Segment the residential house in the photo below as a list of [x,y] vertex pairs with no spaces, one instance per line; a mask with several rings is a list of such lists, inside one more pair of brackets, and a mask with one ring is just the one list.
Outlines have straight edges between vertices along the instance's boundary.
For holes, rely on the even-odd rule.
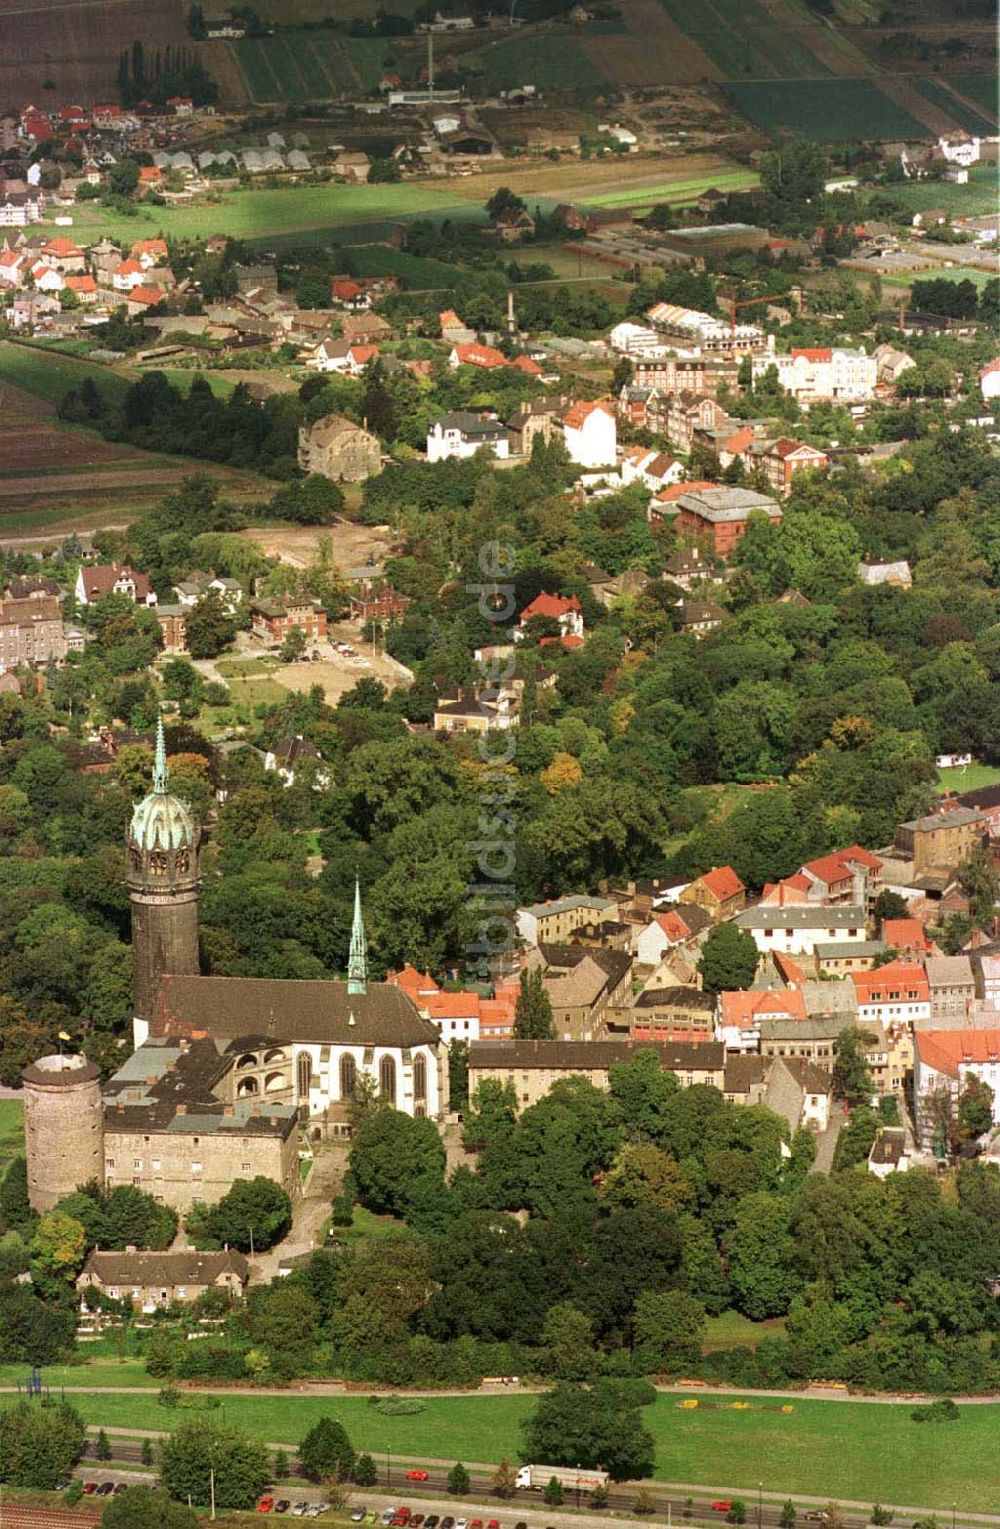
[[466,365],[485,370],[493,370],[507,367],[507,359],[501,352],[493,347],[473,341],[469,343],[460,343],[453,346],[448,358],[450,367],[456,370],[459,366]]
[[674,456],[668,453],[650,453],[644,460],[636,476],[650,491],[655,493],[681,482],[686,470],[683,464]]
[[952,1113],[969,1077],[974,1077],[991,1087],[993,1125],[1000,1124],[1000,1028],[988,1029],[918,1030],[914,1037],[914,1093],[917,1135],[921,1146],[933,1147],[942,1119]]
[[906,1130],[902,1127],[882,1126],[868,1155],[868,1172],[877,1178],[884,1179],[894,1172],[906,1172],[911,1164],[911,1157],[907,1149]]
[[[469,1047],[469,1093],[488,1079],[514,1087],[519,1109],[528,1109],[546,1096],[557,1081],[570,1077],[583,1077],[599,1089],[608,1090],[610,1068],[633,1060],[637,1048],[628,1040],[558,1041],[513,1041],[502,1044],[475,1043]],[[664,1070],[672,1072],[683,1086],[706,1084],[721,1088],[724,1081],[724,1049],[714,1043],[675,1043],[642,1047],[655,1052]]]
[[38,188],[32,187],[20,192],[6,188],[0,191],[0,227],[22,227],[42,221],[45,204],[45,194]]
[[310,643],[326,637],[327,631],[327,615],[319,601],[303,597],[288,596],[269,600],[251,601],[252,629],[255,635],[272,644],[282,644],[293,629],[299,629]]
[[677,898],[683,915],[683,905],[694,904],[704,909],[716,924],[731,919],[746,906],[746,888],[731,866],[715,867],[691,882]]
[[332,162],[333,175],[355,185],[367,183],[370,174],[371,164],[369,156],[362,151],[340,150]]
[[821,1133],[827,1129],[832,1091],[830,1073],[806,1058],[786,1058],[779,1056],[772,1059],[761,1102],[765,1107],[785,1120],[793,1134],[802,1127]]
[[981,812],[965,807],[952,805],[946,799],[937,809],[924,817],[901,824],[896,830],[895,846],[902,854],[912,859],[914,875],[918,879],[956,870],[983,841],[986,831],[986,819]]
[[331,295],[335,302],[349,311],[362,311],[371,307],[371,295],[365,288],[351,277],[338,276],[331,279]]
[[785,496],[791,492],[795,474],[802,471],[821,471],[829,465],[829,458],[824,451],[796,440],[781,436],[777,440],[761,445],[750,453],[753,463],[763,469],[769,484],[778,493]]
[[804,955],[814,958],[817,944],[859,942],[866,940],[865,911],[858,907],[822,907],[798,906],[779,908],[758,904],[738,914],[735,921],[741,929],[749,930],[761,954],[776,952],[794,956]]
[[422,995],[414,1000],[420,1010],[436,1027],[444,1044],[449,1045],[455,1040],[471,1045],[481,1040],[482,1009],[484,1001],[480,994],[474,991],[438,991]]
[[56,237],[43,244],[39,252],[39,259],[45,264],[65,275],[83,273],[86,268],[86,258],[83,250],[72,241],[63,237]]
[[304,766],[307,770],[315,770],[315,785],[323,787],[329,785],[329,773],[322,768],[323,760],[319,748],[300,734],[279,738],[264,756],[264,770],[275,772],[287,787],[291,787]]
[[723,576],[708,559],[698,544],[687,547],[679,548],[665,561],[661,576],[686,591],[690,591],[694,586],[704,584],[721,584],[725,582]]
[[493,411],[478,413],[460,410],[447,413],[435,420],[428,431],[426,442],[427,461],[433,463],[452,458],[467,459],[483,449],[498,458],[507,458],[510,453],[510,435]]
[[0,602],[0,674],[23,666],[38,667],[53,661],[62,662],[67,650],[59,599],[50,595],[18,599],[5,597]]
[[807,1017],[804,997],[799,989],[787,987],[723,991],[718,995],[714,1013],[714,1038],[723,1043],[728,1053],[757,1053],[760,1049],[761,1027],[764,1019],[782,1019],[790,1021],[805,1021]]
[[86,1310],[87,1291],[114,1301],[128,1301],[136,1310],[148,1315],[176,1303],[190,1304],[210,1290],[222,1291],[233,1301],[242,1300],[249,1280],[250,1265],[242,1254],[227,1249],[219,1252],[175,1251],[140,1251],[130,1246],[123,1252],[92,1249],[75,1284]]
[[119,262],[116,266],[110,267],[111,284],[114,291],[119,292],[129,293],[136,287],[142,285],[145,279],[145,269],[139,261],[129,258]]
[[576,596],[566,597],[543,592],[537,596],[520,612],[519,625],[512,630],[515,642],[523,640],[528,634],[528,623],[535,619],[545,619],[557,623],[562,637],[584,638],[584,622],[580,602]]
[[453,309],[442,310],[439,315],[440,331],[441,339],[453,347],[470,344],[475,341],[475,331],[465,325]]
[[583,894],[574,894],[567,897],[526,906],[516,910],[515,920],[519,937],[528,947],[564,944],[572,933],[590,920],[614,914],[617,905],[614,899]]
[[763,514],[773,524],[780,523],[783,511],[774,499],[751,490],[738,487],[703,487],[678,485],[683,490],[669,503],[663,503],[662,518],[672,515],[678,537],[692,539],[702,543],[716,556],[725,559],[731,554],[746,531],[751,513]]
[[14,249],[8,249],[0,253],[0,285],[11,287],[19,287],[23,285],[29,270],[30,264],[29,257],[24,252]]
[[854,844],[804,864],[799,874],[806,884],[808,901],[819,901],[828,906],[848,905],[870,910],[882,889],[881,877],[882,859],[858,845]]
[[83,564],[79,571],[75,587],[75,598],[80,605],[87,605],[109,594],[123,595],[137,605],[155,606],[157,602],[156,594],[152,590],[148,575],[137,571],[126,565],[112,563],[107,565]]
[[65,278],[65,284],[66,290],[72,293],[82,306],[95,306],[98,299],[98,287],[94,276],[88,272],[80,275],[70,275]]
[[696,986],[685,984],[674,984],[661,987],[649,987],[633,998],[628,1023],[629,1033],[633,1040],[671,1041],[679,1038],[708,1041],[713,1039],[715,997]]
[[510,454],[520,456],[530,456],[535,439],[540,438],[546,442],[552,440],[560,427],[560,415],[564,406],[564,399],[560,397],[540,397],[525,402],[506,422],[510,443]]
[[666,399],[665,416],[657,412],[656,423],[649,426],[665,436],[682,452],[690,452],[697,432],[705,432],[726,426],[731,422],[725,410],[713,397],[701,396],[694,392],[683,390],[670,394]]
[[175,604],[157,604],[156,614],[162,637],[164,653],[172,655],[184,654],[188,651],[187,642],[187,620],[191,609],[182,603]]
[[894,388],[900,376],[905,371],[914,367],[915,363],[912,357],[889,344],[883,343],[876,347],[872,354],[877,364],[877,382],[885,388]]
[[387,584],[381,587],[351,596],[350,605],[350,619],[364,625],[373,620],[383,624],[402,619],[411,602],[410,597],[400,593]]
[[597,1040],[603,1035],[609,1015],[629,1006],[632,956],[624,951],[570,944],[543,944],[528,955],[528,962],[541,967],[543,983],[553,1009],[553,1021],[558,1037],[564,1040]]
[[852,973],[850,979],[854,983],[858,1006],[858,1023],[875,1022],[887,1030],[899,1026],[914,1027],[927,1024],[931,1013],[928,976],[922,965],[897,959],[873,971]]
[[886,956],[888,948],[883,940],[818,942],[813,951],[816,974],[820,977],[842,977],[854,972],[869,972]]
[[310,363],[317,371],[357,377],[361,375],[367,365],[379,355],[377,346],[355,342],[342,338],[327,337],[317,346]]
[[905,917],[904,918],[883,920],[881,924],[882,939],[886,947],[892,950],[899,956],[904,956],[912,959],[921,960],[932,951],[932,944],[920,919]]
[[1000,396],[1000,356],[990,361],[979,373],[980,390],[983,398],[986,402],[991,402]]
[[930,1008],[928,1029],[961,1029],[968,1025],[976,994],[974,976],[970,959],[967,955],[928,956],[924,963],[929,988]]
[[763,380],[771,368],[775,369],[779,385],[805,407],[814,401],[862,402],[874,398],[879,365],[873,356],[868,356],[863,348],[853,349],[842,347],[794,348],[787,356],[770,350],[752,357],[752,376],[754,384]]
[[519,707],[512,694],[503,687],[489,687],[478,694],[471,687],[452,694],[442,694],[436,699],[433,716],[433,727],[436,732],[483,734],[494,730],[501,731],[516,726],[519,719]]
[[533,238],[536,230],[535,218],[523,208],[509,209],[502,211],[488,231],[502,242],[507,244],[520,242],[523,238]]
[[726,617],[726,611],[712,600],[685,599],[680,606],[679,630],[685,634],[700,639],[721,626]]
[[298,463],[303,472],[310,474],[316,473],[334,480],[358,482],[381,471],[382,459],[381,448],[377,437],[342,415],[331,413],[309,425],[301,425],[298,438]]
[[609,402],[579,402],[572,404],[562,418],[564,442],[571,461],[580,466],[591,469],[614,466],[617,454],[617,429],[614,408]]
[[126,310],[129,317],[135,317],[143,315],[150,309],[161,303],[164,299],[164,292],[157,286],[146,284],[138,284],[129,291],[126,297]]
[[361,312],[353,314],[346,314],[341,321],[342,337],[349,342],[357,344],[376,343],[387,338],[392,332],[392,327],[387,320],[380,315],[373,312]]

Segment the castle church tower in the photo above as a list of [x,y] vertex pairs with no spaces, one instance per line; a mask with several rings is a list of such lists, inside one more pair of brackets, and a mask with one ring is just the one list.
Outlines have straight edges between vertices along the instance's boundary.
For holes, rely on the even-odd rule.
[[198,827],[187,804],[170,792],[162,718],[158,721],[152,790],[134,809],[128,836],[128,875],[132,928],[134,1036],[136,1046],[145,1041],[155,1006],[160,977],[165,973],[184,975],[198,974]]

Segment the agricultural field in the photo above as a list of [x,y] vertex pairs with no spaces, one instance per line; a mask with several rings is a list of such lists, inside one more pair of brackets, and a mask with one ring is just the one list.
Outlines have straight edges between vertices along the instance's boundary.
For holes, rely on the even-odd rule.
[[[476,89],[491,93],[533,82],[540,90],[587,98],[599,94],[608,81],[583,49],[581,38],[560,27],[551,31],[513,35],[457,55],[457,63],[462,74]],[[601,37],[601,44],[614,40]],[[648,82],[636,79],[635,84]]]
[[884,94],[875,80],[826,78],[809,81],[785,80],[778,88],[762,82],[725,84],[724,91],[752,121],[769,132],[788,132],[816,142],[847,142],[862,139],[919,139],[928,137],[928,129]]
[[780,19],[757,0],[704,0],[698,7],[692,7],[688,0],[661,0],[672,20],[713,60],[722,78],[797,79],[824,77],[831,71],[810,45],[810,39],[825,30],[802,9],[787,3]]
[[367,245],[351,246],[348,264],[352,275],[359,276],[397,275],[409,286],[416,289],[448,288],[454,283],[454,267],[435,259],[416,256],[386,245]]
[[36,346],[27,346],[6,341],[0,343],[0,386],[8,384],[39,399],[54,407],[59,403],[67,391],[90,377],[108,400],[118,403],[123,397],[134,375]]
[[[980,216],[996,211],[996,166],[986,164],[974,167],[970,171],[968,183],[964,185],[934,181],[908,182],[890,187],[892,197],[915,212],[937,207],[952,216]],[[956,259],[961,258],[960,249],[956,249]]]
[[693,201],[710,187],[756,185],[756,174],[715,153],[690,155],[658,156],[653,162],[646,158],[609,156],[599,162],[579,160],[555,164],[543,158],[534,158],[455,183],[454,194],[482,204],[500,185],[506,185],[533,204],[536,198],[543,207],[565,201],[593,206],[608,206],[685,198]]
[[[963,1406],[958,1422],[934,1429],[911,1421],[911,1404],[795,1400],[785,1403],[761,1396],[688,1398],[662,1392],[642,1416],[657,1441],[655,1478],[754,1491],[762,1476],[765,1491],[820,1494],[824,1497],[907,1503],[947,1510],[954,1501],[965,1511],[987,1511],[995,1506],[994,1482],[982,1463],[992,1459],[1000,1405]],[[357,1449],[420,1458],[494,1462],[502,1455],[521,1458],[520,1424],[535,1405],[531,1395],[428,1397],[421,1412],[395,1416],[380,1414],[361,1396],[316,1397],[232,1394],[225,1397],[225,1420],[262,1441],[293,1447],[322,1415],[336,1414]],[[155,1392],[138,1392],[131,1360],[119,1394],[66,1393],[89,1425],[130,1429],[172,1430],[185,1413],[160,1406]],[[43,1371],[43,1381],[54,1385],[87,1383],[90,1373],[64,1370]],[[23,1367],[5,1366],[0,1376],[6,1385],[23,1378]],[[108,1386],[112,1375],[103,1367],[93,1381]]]
[[998,78],[996,73],[982,73],[978,74],[956,75],[949,78],[948,85],[986,110],[994,122],[997,118],[998,102]]
[[245,39],[228,45],[244,80],[249,97],[255,102],[324,100],[330,97],[366,95],[376,86],[383,72],[389,39],[353,38],[331,31],[315,29],[278,33],[261,39]]
[[974,134],[992,133],[996,131],[996,117],[974,103],[963,101],[949,87],[948,80],[923,77],[914,82],[919,93],[926,99],[937,106],[956,122],[959,127]]
[[0,100],[5,108],[34,100],[43,106],[73,101],[91,102],[116,98],[114,92],[118,53],[140,37],[149,55],[169,44],[182,44],[187,41],[186,0],[27,0],[0,0]]
[[666,82],[692,84],[719,77],[719,71],[709,56],[674,18],[660,0],[622,0],[621,8],[626,22],[626,34],[619,36],[597,36],[589,27],[580,39],[579,45],[587,57],[611,84],[629,87],[641,83],[662,84]]

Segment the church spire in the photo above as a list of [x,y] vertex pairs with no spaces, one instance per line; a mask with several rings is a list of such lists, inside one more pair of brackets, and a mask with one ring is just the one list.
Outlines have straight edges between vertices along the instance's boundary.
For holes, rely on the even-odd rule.
[[348,993],[358,995],[367,993],[368,980],[367,945],[362,913],[359,882],[356,877],[354,909],[348,968]]
[[153,772],[153,789],[155,793],[163,794],[167,791],[168,773],[162,713],[158,714]]

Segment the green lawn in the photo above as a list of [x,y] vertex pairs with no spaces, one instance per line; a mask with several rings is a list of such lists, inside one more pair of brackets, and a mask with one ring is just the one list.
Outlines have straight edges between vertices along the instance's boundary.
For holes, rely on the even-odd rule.
[[481,216],[479,209],[462,202],[446,189],[410,183],[353,186],[330,183],[277,190],[251,189],[219,193],[216,201],[147,209],[132,218],[93,204],[78,204],[74,210],[74,236],[94,243],[103,235],[132,242],[144,236],[163,235],[178,238],[210,236],[221,229],[234,238],[262,239],[269,236],[317,230],[335,231],[346,227],[392,225],[396,220],[424,216]]
[[[762,1480],[765,1490],[895,1502],[946,1510],[954,1501],[963,1510],[984,1511],[996,1507],[994,1462],[1000,1418],[1000,1404],[963,1407],[958,1423],[938,1426],[915,1424],[909,1406],[795,1400],[786,1414],[777,1400],[750,1396],[746,1410],[732,1407],[737,1398],[698,1398],[698,1408],[687,1410],[677,1394],[662,1394],[643,1416],[657,1439],[656,1478],[751,1490]],[[522,1458],[519,1424],[535,1404],[532,1396],[430,1397],[421,1413],[399,1416],[381,1416],[363,1397],[233,1396],[225,1401],[225,1418],[259,1440],[294,1446],[321,1415],[341,1419],[357,1449],[429,1458],[493,1463],[503,1454]],[[185,1413],[160,1407],[154,1396],[123,1392],[119,1395],[82,1395],[72,1398],[88,1424],[126,1428],[173,1429]],[[43,1381],[66,1372],[43,1371]]]
[[0,1175],[2,1175],[11,1159],[24,1153],[24,1114],[23,1103],[17,1099],[0,1099]]
[[1000,784],[1000,768],[982,764],[974,763],[966,768],[957,768],[939,769],[937,773],[937,792],[942,793],[949,791],[961,793]]
[[704,1346],[706,1352],[739,1346],[755,1348],[765,1337],[782,1335],[786,1326],[784,1317],[758,1322],[754,1322],[734,1311],[727,1311],[716,1317],[708,1317]]
[[978,288],[983,286],[993,278],[991,273],[975,268],[957,266],[950,268],[930,268],[908,274],[890,275],[880,275],[882,285],[899,289],[912,287],[915,282],[930,280],[962,281],[969,280]]
[[575,205],[586,207],[651,206],[660,202],[683,204],[696,201],[707,189],[714,188],[722,191],[750,189],[758,184],[760,178],[754,171],[737,168],[732,170],[716,171],[691,179],[669,179],[659,184],[626,185],[618,190],[607,190],[599,195],[578,197]]

